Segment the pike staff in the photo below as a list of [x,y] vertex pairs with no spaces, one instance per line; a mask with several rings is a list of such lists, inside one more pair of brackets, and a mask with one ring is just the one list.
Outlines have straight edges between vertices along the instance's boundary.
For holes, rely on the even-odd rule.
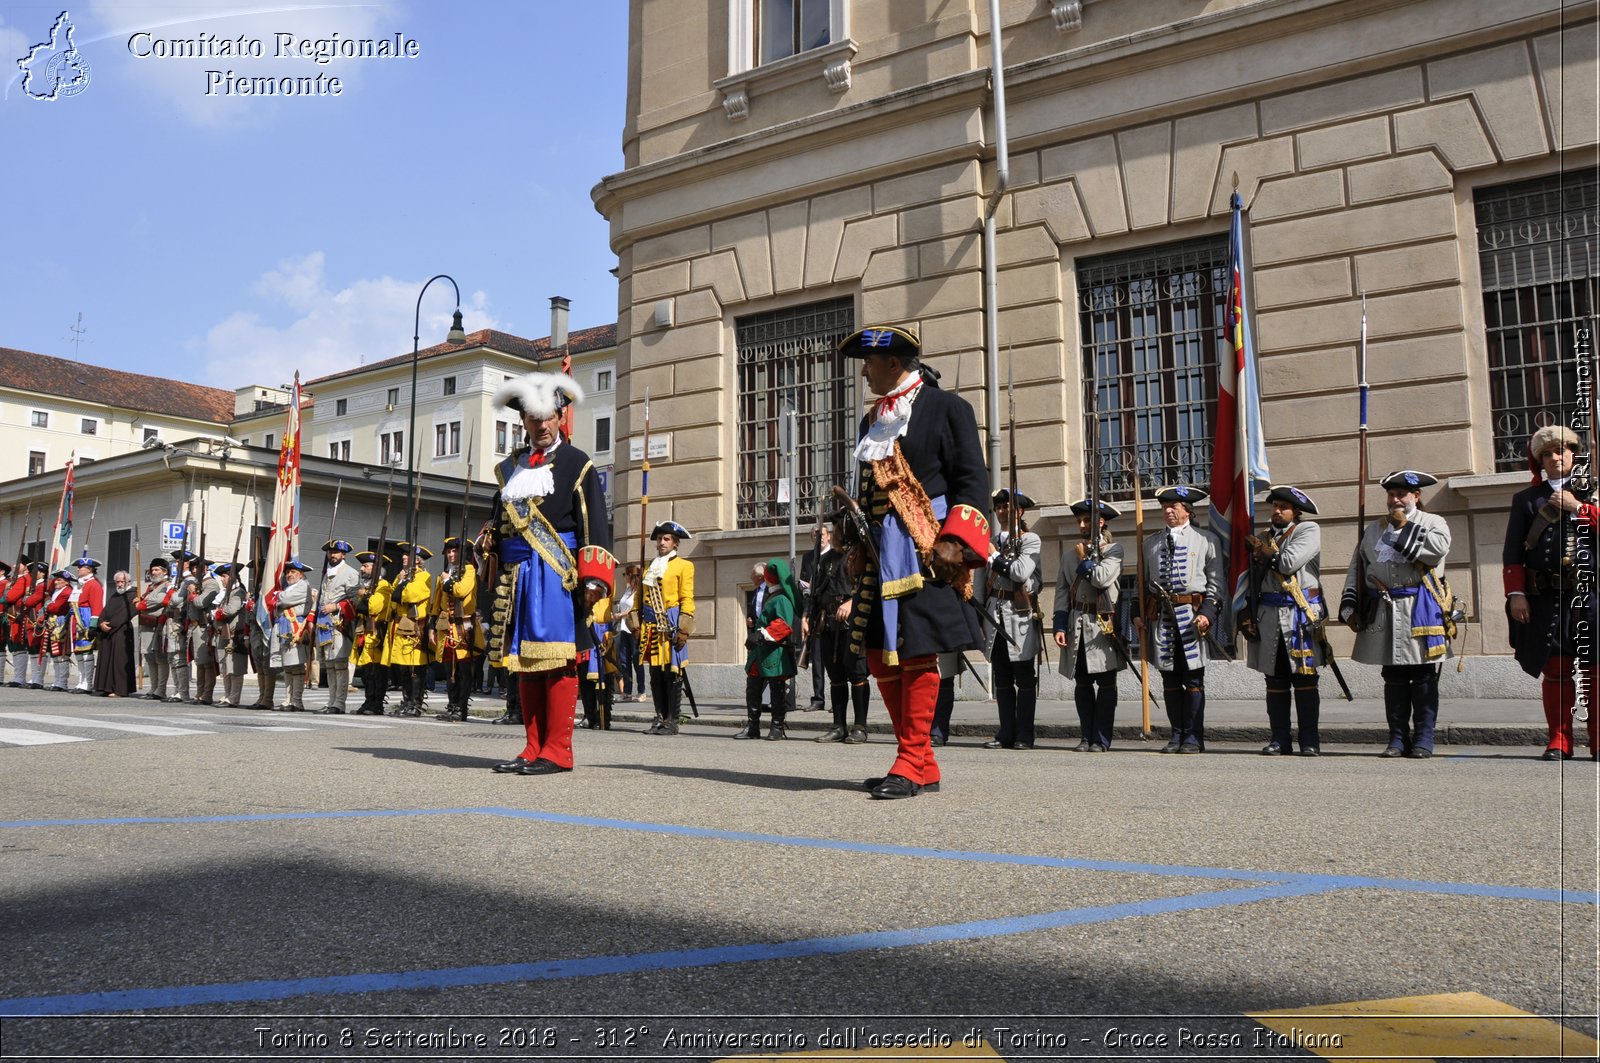
[[[1142,489],[1137,450],[1135,449],[1132,458],[1132,484],[1134,492],[1134,502],[1137,569],[1136,577],[1139,589],[1138,614],[1141,618],[1148,617],[1148,584],[1144,570],[1144,523],[1142,501]],[[1141,737],[1147,741],[1151,736],[1150,687],[1148,649],[1149,624],[1144,624],[1140,632],[1139,644],[1142,727]]]

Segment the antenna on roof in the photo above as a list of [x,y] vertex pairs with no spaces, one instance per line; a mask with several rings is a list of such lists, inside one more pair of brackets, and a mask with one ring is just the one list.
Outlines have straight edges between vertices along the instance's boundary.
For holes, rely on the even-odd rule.
[[79,360],[79,347],[82,342],[92,342],[83,340],[83,334],[87,332],[87,328],[82,325],[83,315],[81,311],[77,313],[77,321],[75,326],[69,326],[69,331],[75,334],[71,342],[74,348],[74,360]]

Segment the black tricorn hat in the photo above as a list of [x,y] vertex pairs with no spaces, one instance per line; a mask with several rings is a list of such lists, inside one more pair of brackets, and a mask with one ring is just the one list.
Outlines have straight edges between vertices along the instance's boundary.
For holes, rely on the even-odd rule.
[[916,333],[905,327],[884,325],[865,328],[851,335],[841,342],[838,349],[848,357],[864,357],[871,354],[907,355],[920,358],[920,340]]

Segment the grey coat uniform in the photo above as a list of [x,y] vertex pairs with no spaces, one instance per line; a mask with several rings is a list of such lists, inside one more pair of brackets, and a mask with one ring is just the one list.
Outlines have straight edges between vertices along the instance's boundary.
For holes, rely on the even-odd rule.
[[245,633],[246,617],[242,616],[246,597],[243,589],[236,580],[217,596],[212,615],[213,651],[224,674],[244,671],[247,648],[234,648],[245,645],[237,636]]
[[[1412,514],[1403,529],[1392,529],[1387,519],[1372,520],[1362,536],[1358,556],[1365,556],[1368,593],[1378,593],[1377,609],[1372,623],[1356,637],[1351,659],[1371,666],[1428,664],[1425,638],[1411,636],[1412,616],[1418,599],[1413,595],[1394,595],[1394,591],[1417,587],[1423,581],[1418,565],[1444,579],[1444,560],[1451,546],[1451,530],[1443,517],[1420,510]],[[1356,592],[1356,561],[1353,557],[1346,576],[1345,596]],[[1350,604],[1341,600],[1341,619],[1347,618]],[[1453,654],[1447,642],[1443,659],[1447,659]],[[1379,583],[1391,593],[1383,595]],[[1429,594],[1425,587],[1418,594]]]
[[216,660],[212,645],[213,637],[211,615],[215,609],[222,590],[221,584],[215,577],[207,576],[200,584],[195,598],[185,606],[186,616],[189,622],[187,634],[192,662],[198,666],[215,664]]
[[[343,616],[325,617],[320,615],[323,609],[352,601],[361,579],[357,570],[342,562],[331,567],[323,579],[317,605],[319,616],[319,630],[315,637],[319,658],[330,664],[340,664],[348,660],[352,647],[348,622]],[[330,634],[332,640],[324,641]]]
[[999,639],[1012,662],[1032,661],[1042,649],[1042,626],[1025,597],[1019,605],[1019,591],[1025,590],[1036,596],[1042,588],[1042,576],[1040,572],[1041,539],[1030,530],[1021,534],[1020,551],[1012,558],[1001,544],[996,543],[1000,553],[989,564],[990,579],[985,581],[982,588],[982,609],[1009,640]]
[[304,640],[295,638],[291,630],[280,630],[283,626],[278,622],[292,610],[297,624],[305,618],[310,596],[308,583],[304,579],[283,588],[277,597],[273,611],[274,629],[270,634],[271,654],[269,664],[274,669],[293,669],[306,667],[309,657],[309,646]]
[[[1311,608],[1308,618],[1312,624],[1327,616],[1328,609],[1320,591],[1320,527],[1312,521],[1301,521],[1290,526],[1278,540],[1279,551],[1262,573],[1261,588],[1263,593],[1288,594],[1288,581],[1295,580]],[[1247,643],[1247,664],[1251,669],[1268,674],[1275,672],[1280,645],[1286,655],[1296,609],[1292,606],[1263,603],[1255,611],[1260,640]],[[1310,662],[1318,668],[1325,663],[1320,639],[1309,636],[1312,655]]]
[[1079,575],[1080,564],[1074,550],[1063,551],[1053,602],[1056,631],[1065,634],[1067,642],[1060,655],[1058,672],[1068,678],[1076,678],[1079,647],[1083,652],[1085,670],[1091,674],[1122,670],[1127,663],[1117,648],[1113,636],[1104,629],[1104,624],[1114,624],[1125,554],[1124,545],[1103,540],[1100,560],[1088,559],[1093,567],[1085,574]]
[[[1206,615],[1214,626],[1222,608],[1223,561],[1216,539],[1190,522],[1179,528],[1168,528],[1147,537],[1144,546],[1144,574],[1150,588],[1154,631],[1149,631],[1149,658],[1162,671],[1175,671],[1178,651],[1184,653],[1191,669],[1202,668],[1214,655],[1210,640],[1200,635],[1195,625],[1197,616]],[[1175,608],[1180,621],[1174,633],[1158,600],[1157,588],[1165,589],[1172,596],[1203,595],[1203,601]]]

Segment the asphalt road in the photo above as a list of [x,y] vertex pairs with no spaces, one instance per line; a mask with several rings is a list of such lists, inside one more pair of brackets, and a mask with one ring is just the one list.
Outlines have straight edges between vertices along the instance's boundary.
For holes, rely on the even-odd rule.
[[[1429,762],[1380,760],[1371,746],[1325,743],[1321,759],[1258,757],[1254,745],[1215,743],[1204,757],[1170,757],[1133,743],[1104,755],[982,751],[975,736],[943,748],[944,790],[901,802],[871,802],[857,784],[889,767],[893,747],[729,740],[726,727],[690,724],[679,738],[579,731],[578,771],[536,779],[488,771],[520,750],[520,734],[486,724],[300,715],[114,701],[4,690],[0,726],[83,740],[0,747],[0,1058],[769,1058],[806,1050],[833,1056],[953,1058],[1301,1058],[1352,1053],[1386,1030],[1389,1058],[1515,1058],[1550,1052],[1531,1028],[1591,1055],[1597,997],[1596,764],[1539,762],[1536,749],[1453,746]],[[1419,997],[1421,1018],[1341,1020],[1367,1002]],[[1439,1001],[1467,1002],[1478,1032],[1457,1042]],[[1278,1021],[1280,1036],[1261,1012],[1311,1008],[1312,1018]],[[1543,1017],[1542,1027],[1487,1016],[1502,1010]]]

